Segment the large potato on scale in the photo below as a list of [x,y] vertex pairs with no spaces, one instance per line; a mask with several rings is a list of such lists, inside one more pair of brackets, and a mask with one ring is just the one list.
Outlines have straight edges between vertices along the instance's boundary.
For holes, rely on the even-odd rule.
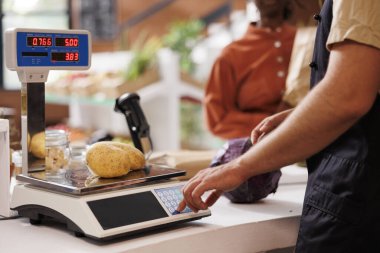
[[86,160],[89,167],[93,173],[101,177],[105,178],[109,178],[122,176],[127,174],[130,170],[130,159],[128,153],[123,149],[105,142],[100,142],[92,145],[87,152],[86,156]]
[[138,149],[129,144],[118,142],[105,142],[120,148],[126,151],[128,154],[130,161],[131,170],[134,170],[143,168],[145,165],[145,158],[143,153]]
[[101,177],[109,178],[114,177],[122,176],[126,174],[131,170],[135,170],[143,168],[145,165],[145,158],[142,152],[134,147],[128,144],[108,141],[104,141],[92,145],[88,151],[86,157],[87,163],[90,168],[93,172]]

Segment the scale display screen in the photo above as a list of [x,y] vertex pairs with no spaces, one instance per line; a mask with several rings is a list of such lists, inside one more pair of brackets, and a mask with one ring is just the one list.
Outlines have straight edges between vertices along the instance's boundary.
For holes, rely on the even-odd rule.
[[50,37],[43,37],[29,36],[31,37],[27,37],[27,45],[29,46],[36,47],[34,46],[40,47],[38,46],[47,47],[51,47],[52,45],[52,38]]
[[169,217],[152,192],[142,192],[133,194],[98,200],[86,202],[89,207],[104,230],[125,226],[156,219]]
[[69,38],[63,37],[61,38],[56,38],[55,40],[55,44],[56,46],[73,47],[78,47],[79,45],[79,39],[77,38]]
[[51,55],[51,60],[54,61],[79,61],[79,53],[77,52],[52,52]]
[[52,69],[56,67],[83,67],[88,66],[90,61],[89,56],[90,39],[88,33],[72,32],[72,34],[69,29],[68,33],[48,32],[18,31],[16,36],[17,50],[17,67],[48,67]]

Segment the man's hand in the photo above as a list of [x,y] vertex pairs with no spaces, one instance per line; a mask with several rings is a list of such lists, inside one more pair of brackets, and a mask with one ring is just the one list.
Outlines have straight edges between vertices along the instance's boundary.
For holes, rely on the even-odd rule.
[[[246,180],[239,169],[238,170],[239,166],[234,161],[217,167],[208,168],[200,171],[192,178],[189,181],[182,190],[184,198],[176,210],[180,212],[185,209],[186,205],[190,208],[195,212],[206,209],[214,204],[222,194],[225,191],[229,191],[237,187]],[[212,191],[204,202],[201,197],[208,190]]]
[[252,130],[251,135],[251,142],[254,144],[258,142],[259,141],[270,132],[279,126],[285,119],[293,110],[294,109],[288,109],[290,110],[283,111],[271,116],[266,118],[263,120]]

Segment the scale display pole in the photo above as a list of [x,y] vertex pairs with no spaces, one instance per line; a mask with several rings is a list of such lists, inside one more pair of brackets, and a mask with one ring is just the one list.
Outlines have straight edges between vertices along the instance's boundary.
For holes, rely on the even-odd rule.
[[50,70],[85,70],[89,68],[91,63],[91,39],[89,31],[79,30],[63,30],[14,28],[5,31],[5,43],[4,45],[6,65],[10,70],[17,72],[21,84],[21,123],[23,162],[22,174],[27,175],[28,172],[44,170],[45,166],[45,159],[44,154],[40,154],[32,153],[30,146],[34,136],[38,134],[44,134],[45,128],[45,84]]

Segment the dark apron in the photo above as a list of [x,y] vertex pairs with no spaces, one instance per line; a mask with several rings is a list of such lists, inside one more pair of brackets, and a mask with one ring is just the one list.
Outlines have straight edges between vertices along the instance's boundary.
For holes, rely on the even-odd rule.
[[[321,253],[380,252],[380,99],[378,95],[374,104],[370,111],[364,116],[357,123],[330,145],[307,161],[309,175],[296,249],[298,253],[312,252]],[[326,43],[330,30],[332,18],[332,0],[326,0],[320,14],[315,18],[319,21],[312,64],[311,87],[315,86],[325,75],[329,59],[329,52],[326,48]],[[340,74],[345,74],[343,69]]]

